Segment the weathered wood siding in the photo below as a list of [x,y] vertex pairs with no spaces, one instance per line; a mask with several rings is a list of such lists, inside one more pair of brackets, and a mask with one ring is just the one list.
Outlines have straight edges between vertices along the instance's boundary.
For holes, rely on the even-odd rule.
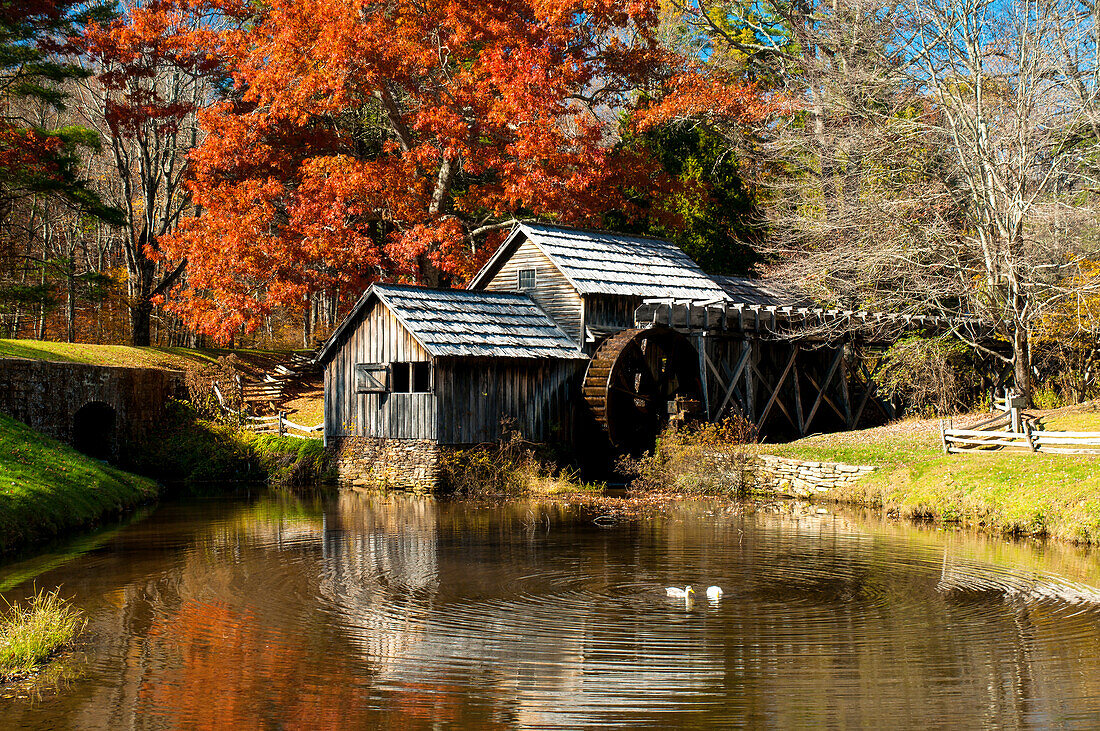
[[524,241],[491,279],[484,286],[485,290],[515,292],[519,291],[518,286],[518,269],[536,269],[536,284],[534,288],[522,291],[530,296],[557,324],[568,336],[578,343],[582,342],[581,334],[582,320],[582,304],[581,297],[557,267],[531,241]]
[[607,295],[586,295],[584,299],[585,307],[585,324],[590,328],[601,330],[613,329],[617,330],[633,328],[634,324],[634,312],[642,302],[642,297]]
[[376,301],[357,325],[350,331],[325,370],[325,433],[330,436],[364,436],[406,439],[435,439],[437,435],[436,398],[435,393],[356,393],[356,363],[422,362],[431,360],[430,355],[384,305]]
[[525,438],[535,441],[564,441],[570,438],[577,382],[585,366],[585,361],[505,359],[461,359],[437,359],[435,373],[438,398],[438,439],[443,444],[474,444],[494,440],[500,436],[502,419],[510,419]]

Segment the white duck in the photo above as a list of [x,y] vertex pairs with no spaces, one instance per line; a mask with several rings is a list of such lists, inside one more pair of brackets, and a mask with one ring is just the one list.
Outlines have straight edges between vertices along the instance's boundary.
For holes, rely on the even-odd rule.
[[691,597],[694,593],[692,586],[688,585],[686,588],[682,589],[675,587],[670,587],[666,588],[666,596],[674,598],[682,598],[686,599]]
[[713,602],[717,602],[723,596],[723,591],[720,587],[712,585],[706,589],[706,595],[708,599]]

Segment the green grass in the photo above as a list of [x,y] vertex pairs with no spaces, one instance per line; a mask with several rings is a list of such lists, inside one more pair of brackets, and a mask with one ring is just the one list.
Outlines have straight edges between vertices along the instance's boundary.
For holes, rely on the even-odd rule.
[[0,619],[0,681],[15,679],[30,673],[73,641],[84,628],[86,623],[80,612],[59,596],[58,589],[51,592],[39,591],[25,602],[10,605]]
[[0,414],[0,553],[10,552],[30,544],[97,523],[106,517],[155,498],[158,493],[157,485],[151,480],[133,475],[87,457],[68,446],[48,437],[5,415]]
[[873,429],[818,435],[779,445],[760,445],[760,450],[767,453],[799,459],[840,462],[852,464],[904,464],[912,461],[943,455],[937,422],[931,422],[931,427],[902,432]]
[[0,358],[18,358],[92,364],[97,365],[160,368],[176,370],[193,370],[217,364],[219,358],[233,354],[246,363],[256,361],[262,364],[273,357],[285,354],[280,351],[266,351],[254,349],[224,349],[214,348],[196,349],[165,347],[144,347],[56,342],[52,341],[0,339]]
[[330,457],[321,439],[302,439],[269,435],[254,436],[244,435],[252,451],[258,458],[269,482],[279,487],[297,487],[306,486],[333,477]]
[[223,483],[267,481],[278,487],[297,487],[314,484],[329,477],[329,461],[321,440],[256,435],[233,426],[203,419],[187,403],[171,402],[167,419],[150,439],[133,447],[128,468],[167,483],[195,488],[199,485],[213,487]]
[[0,340],[0,357],[7,357],[93,364],[180,369],[202,364],[216,362],[218,351],[210,350],[189,350],[180,348],[136,347],[117,345],[103,345],[31,340]]
[[1081,431],[1100,432],[1100,412],[1088,410],[1071,410],[1067,409],[1054,412],[1043,418],[1043,429],[1054,431]]
[[[783,445],[760,445],[761,452],[800,459],[874,465],[879,470],[855,484],[830,493],[833,500],[879,506],[904,517],[965,524],[1000,533],[1054,537],[1084,543],[1100,543],[1100,456],[1012,453],[944,455],[936,421],[906,423],[883,428],[811,437]],[[1091,420],[1099,430],[1096,414],[1064,415],[1047,423],[1049,428],[1086,430]]]

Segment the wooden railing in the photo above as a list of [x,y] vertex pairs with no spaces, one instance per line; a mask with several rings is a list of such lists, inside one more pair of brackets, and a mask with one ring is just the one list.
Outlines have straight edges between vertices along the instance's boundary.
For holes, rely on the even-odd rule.
[[[312,435],[318,433],[323,434],[324,428],[323,423],[311,427],[302,425],[287,419],[283,411],[275,415],[266,417],[245,417],[251,421],[245,426],[260,434],[274,434],[304,439],[317,438]],[[293,429],[302,433],[294,433]]]

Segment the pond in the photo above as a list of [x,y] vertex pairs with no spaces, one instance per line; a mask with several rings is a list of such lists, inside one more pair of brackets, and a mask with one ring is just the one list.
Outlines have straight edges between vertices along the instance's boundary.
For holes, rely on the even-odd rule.
[[[273,496],[164,504],[142,520],[81,544],[76,552],[0,566],[2,596],[12,602],[37,587],[61,585],[90,619],[83,645],[63,659],[71,678],[32,698],[9,687],[0,701],[3,728],[229,728],[710,726],[1036,726],[1095,727],[1100,721],[1100,556],[1068,546],[1023,543],[885,522],[872,515],[819,513],[819,508],[793,503],[759,506],[698,502],[676,504],[656,518],[596,524],[590,511],[535,501],[492,507],[405,497],[346,494],[313,502]],[[723,587],[721,601],[671,599],[665,586]]]

